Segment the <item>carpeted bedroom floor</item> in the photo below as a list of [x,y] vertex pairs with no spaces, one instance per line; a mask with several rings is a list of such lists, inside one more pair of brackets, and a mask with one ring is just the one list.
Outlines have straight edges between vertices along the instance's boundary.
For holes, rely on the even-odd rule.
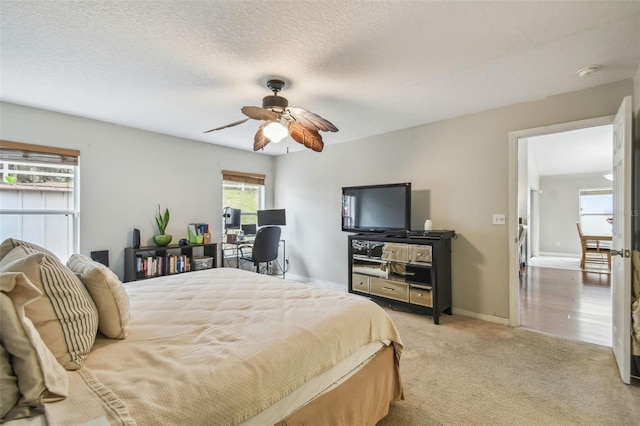
[[401,361],[401,371],[405,388],[405,400],[392,403],[388,416],[379,422],[377,426],[449,425],[640,425],[640,384],[636,381],[631,385],[624,385],[620,380],[611,348],[553,336],[521,328],[509,327],[455,315],[441,317],[441,325],[434,325],[430,317],[386,309],[398,327],[405,346]]

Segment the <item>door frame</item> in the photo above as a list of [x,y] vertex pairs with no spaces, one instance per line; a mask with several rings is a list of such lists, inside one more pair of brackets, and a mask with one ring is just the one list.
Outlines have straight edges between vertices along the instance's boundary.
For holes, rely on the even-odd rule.
[[[520,303],[519,294],[520,290],[518,249],[518,147],[520,139],[537,136],[613,124],[615,115],[606,116],[557,124],[509,132],[508,152],[509,162],[508,193],[508,214],[507,218],[509,249],[509,325],[515,327],[520,326]],[[529,196],[527,187],[527,197]]]

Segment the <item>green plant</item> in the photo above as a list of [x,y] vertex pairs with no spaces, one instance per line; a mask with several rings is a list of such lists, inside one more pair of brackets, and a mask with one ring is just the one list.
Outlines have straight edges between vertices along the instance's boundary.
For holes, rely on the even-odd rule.
[[4,178],[5,182],[9,183],[10,184],[16,184],[17,182],[17,177],[15,176],[6,175]]
[[155,218],[156,223],[158,228],[159,234],[163,235],[165,234],[165,230],[168,224],[170,218],[170,214],[168,208],[166,208],[164,214],[161,213],[160,205],[158,203],[158,212]]

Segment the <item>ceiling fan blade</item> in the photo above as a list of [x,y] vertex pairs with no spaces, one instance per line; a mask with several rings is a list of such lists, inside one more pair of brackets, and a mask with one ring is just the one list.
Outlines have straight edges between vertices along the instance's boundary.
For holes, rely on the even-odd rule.
[[270,120],[276,120],[276,121],[280,119],[280,115],[270,110],[259,107],[253,106],[245,106],[241,108],[242,113],[249,117],[253,119],[269,121]]
[[325,131],[337,132],[338,131],[337,127],[327,120],[316,114],[312,112],[306,110],[302,108],[290,107],[286,109],[292,117],[301,123],[305,126],[310,129]]
[[235,126],[243,123],[249,120],[249,118],[246,118],[220,127],[216,128],[203,132],[204,133],[208,133],[213,131],[220,130],[226,128]]
[[261,124],[256,133],[254,139],[254,146],[252,150],[257,151],[264,148],[270,141],[263,133],[263,129],[268,123],[266,122]]
[[316,152],[322,152],[324,145],[321,135],[319,134],[317,130],[311,129],[306,127],[300,123],[296,122],[291,122],[289,125],[289,132],[291,137],[297,142],[302,144],[306,147],[311,149]]

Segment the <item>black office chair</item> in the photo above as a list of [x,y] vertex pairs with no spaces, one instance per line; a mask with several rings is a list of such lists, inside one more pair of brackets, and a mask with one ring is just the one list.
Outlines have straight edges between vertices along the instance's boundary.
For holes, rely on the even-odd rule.
[[[241,246],[237,248],[240,250],[240,260],[249,261],[255,265],[257,274],[260,272],[260,263],[267,263],[267,269],[268,267],[268,263],[277,259],[278,255],[278,251],[281,234],[281,228],[276,226],[265,226],[258,229],[252,246]],[[250,247],[252,252],[244,254],[243,247],[245,251]]]

